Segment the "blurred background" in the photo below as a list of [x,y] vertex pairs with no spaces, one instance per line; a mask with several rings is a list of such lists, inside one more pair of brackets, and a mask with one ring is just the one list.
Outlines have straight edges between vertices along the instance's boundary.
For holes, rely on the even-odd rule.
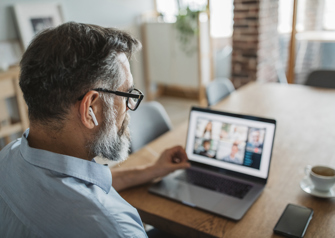
[[[18,88],[15,85],[19,74],[18,63],[25,49],[34,35],[43,28],[57,25],[69,21],[73,21],[123,29],[131,33],[141,40],[144,48],[131,60],[131,68],[136,86],[144,92],[146,101],[157,100],[165,107],[174,127],[187,119],[190,106],[195,105],[207,106],[206,86],[215,79],[229,79],[236,90],[251,81],[266,82],[305,84],[308,74],[317,69],[326,69],[335,70],[335,0],[329,0],[121,0],[61,0],[57,1],[15,0],[0,0],[0,100],[0,148],[10,141],[20,136],[24,128],[28,127],[26,109]],[[290,67],[294,70],[292,76],[287,73]],[[8,81],[13,80],[14,85]]]

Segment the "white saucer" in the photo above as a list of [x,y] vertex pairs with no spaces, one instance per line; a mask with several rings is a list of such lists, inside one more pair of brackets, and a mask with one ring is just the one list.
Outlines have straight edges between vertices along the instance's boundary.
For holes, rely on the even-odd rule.
[[300,182],[300,186],[304,192],[305,191],[307,193],[317,197],[324,198],[331,198],[335,197],[335,186],[332,187],[328,192],[324,192],[320,191],[314,189],[314,186],[311,180],[307,177],[306,177]]

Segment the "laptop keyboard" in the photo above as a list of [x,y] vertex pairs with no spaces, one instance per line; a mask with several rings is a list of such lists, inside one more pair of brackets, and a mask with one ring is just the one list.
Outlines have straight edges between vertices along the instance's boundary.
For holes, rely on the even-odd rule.
[[185,172],[176,177],[176,179],[182,181],[205,188],[221,193],[238,198],[243,199],[245,195],[249,192],[253,185],[246,184],[218,176],[197,171],[193,170],[186,170]]

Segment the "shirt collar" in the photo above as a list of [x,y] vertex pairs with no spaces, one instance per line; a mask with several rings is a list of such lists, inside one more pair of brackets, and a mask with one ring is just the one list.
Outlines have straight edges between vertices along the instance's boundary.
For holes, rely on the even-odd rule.
[[103,189],[105,193],[109,193],[112,183],[112,176],[109,167],[99,164],[94,161],[89,161],[82,159],[70,156],[59,154],[44,150],[37,149],[30,147],[27,140],[29,133],[29,129],[27,129],[22,136],[20,148],[21,153],[24,159],[28,162],[36,166],[51,170],[77,178],[88,182],[96,185]]

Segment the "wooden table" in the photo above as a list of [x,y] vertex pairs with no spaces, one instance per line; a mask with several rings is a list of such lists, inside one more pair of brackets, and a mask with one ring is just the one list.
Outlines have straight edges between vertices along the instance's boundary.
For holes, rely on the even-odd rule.
[[[237,222],[221,217],[148,193],[148,184],[123,191],[121,195],[138,210],[143,222],[151,224],[159,229],[174,233],[181,237],[277,237],[273,232],[273,228],[285,207],[289,203],[310,207],[314,210],[314,216],[304,237],[335,237],[335,199],[323,199],[314,197],[302,191],[299,185],[304,176],[304,166],[309,165],[324,164],[335,167],[335,90],[319,89],[297,85],[263,84],[251,83],[238,90],[213,108],[235,113],[241,113],[277,119],[277,127],[268,184],[260,197],[241,220]],[[185,145],[186,139],[187,121],[179,127],[157,139],[130,157],[122,166],[127,167],[154,161],[165,148],[178,144]]]

